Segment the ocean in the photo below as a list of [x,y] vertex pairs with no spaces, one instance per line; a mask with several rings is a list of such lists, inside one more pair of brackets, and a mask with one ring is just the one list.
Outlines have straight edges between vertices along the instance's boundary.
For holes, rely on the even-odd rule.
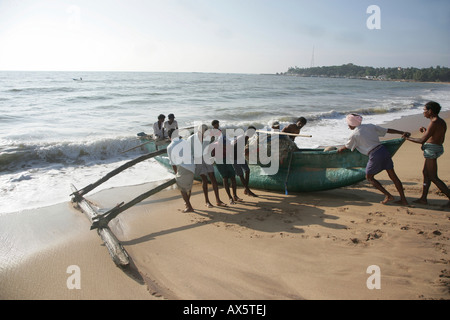
[[[311,138],[297,138],[296,142],[301,147],[312,148],[322,146],[343,144],[350,133],[345,122],[345,115],[351,111],[362,114],[366,123],[382,124],[408,115],[421,114],[423,104],[430,100],[438,101],[446,112],[450,107],[450,86],[441,84],[382,81],[368,81],[356,79],[310,78],[271,75],[192,73],[83,72],[0,72],[0,215],[70,201],[70,183],[81,188],[99,179],[117,167],[143,154],[140,148],[124,153],[124,151],[140,144],[136,136],[138,132],[152,133],[152,126],[159,114],[174,113],[180,127],[189,127],[199,120],[209,125],[213,119],[219,120],[222,128],[247,128],[250,124],[261,130],[277,119],[283,127],[301,116],[309,120],[302,133],[314,136]],[[128,169],[94,190],[139,184],[171,178],[170,174],[154,160],[149,160]]]

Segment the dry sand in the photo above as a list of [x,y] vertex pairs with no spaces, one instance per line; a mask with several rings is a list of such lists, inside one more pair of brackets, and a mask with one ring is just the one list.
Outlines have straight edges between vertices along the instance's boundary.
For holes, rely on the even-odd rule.
[[[245,202],[223,208],[205,208],[200,183],[195,183],[192,197],[195,213],[182,213],[183,202],[176,188],[170,188],[149,198],[123,213],[110,224],[132,259],[133,267],[123,270],[115,266],[97,233],[89,230],[90,224],[84,214],[72,208],[70,203],[13,214],[0,217],[0,298],[7,299],[245,299],[450,299],[450,267],[449,262],[450,210],[442,207],[448,200],[432,185],[428,205],[401,206],[379,204],[384,197],[365,181],[354,186],[322,192],[289,194],[255,190],[259,198],[244,197],[241,187],[237,192]],[[407,141],[394,157],[396,173],[403,182],[408,202],[417,199],[421,195],[423,158],[419,145]],[[101,208],[109,208],[122,201],[128,201],[149,189],[150,184],[133,187],[110,189],[86,197]],[[428,124],[428,120],[419,116],[394,122],[388,127],[411,131]],[[371,290],[367,288],[368,267],[373,265],[380,267],[381,288]],[[70,265],[79,266],[81,289],[67,289],[67,279],[72,275],[66,272]],[[450,184],[449,151],[438,160],[440,178]],[[376,176],[394,196],[399,196],[386,174]],[[220,189],[222,200],[226,199],[225,191]],[[450,150],[449,138],[444,146]],[[450,113],[445,113],[448,124]]]

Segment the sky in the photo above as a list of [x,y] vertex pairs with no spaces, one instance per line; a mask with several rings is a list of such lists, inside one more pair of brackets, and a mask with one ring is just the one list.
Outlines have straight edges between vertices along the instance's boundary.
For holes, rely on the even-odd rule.
[[[286,72],[289,67],[302,67],[339,65],[350,63],[363,66],[384,67],[413,67],[450,66],[450,0],[211,0],[0,0],[0,70],[59,71],[138,71],[161,72],[271,73]],[[378,11],[367,11],[371,5],[377,5]]]

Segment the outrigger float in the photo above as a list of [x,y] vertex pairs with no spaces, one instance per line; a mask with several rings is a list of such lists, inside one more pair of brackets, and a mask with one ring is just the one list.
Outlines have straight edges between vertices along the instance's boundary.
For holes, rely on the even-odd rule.
[[75,206],[87,215],[91,223],[91,230],[97,229],[97,232],[102,239],[109,252],[110,256],[117,266],[124,268],[130,264],[130,259],[128,254],[117,238],[108,226],[109,222],[121,213],[154,194],[167,188],[176,182],[174,178],[144,193],[127,203],[122,202],[105,213],[100,213],[89,201],[84,198],[86,194],[119,173],[136,164],[143,161],[154,157],[166,153],[167,149],[162,149],[139,157],[126,163],[118,168],[110,172],[106,176],[91,184],[79,190],[72,184],[71,186],[72,192],[71,196],[72,202]]

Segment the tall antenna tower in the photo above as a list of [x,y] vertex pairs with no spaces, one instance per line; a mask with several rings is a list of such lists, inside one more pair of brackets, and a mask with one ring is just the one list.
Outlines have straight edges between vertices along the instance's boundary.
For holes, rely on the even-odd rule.
[[312,55],[310,68],[311,66],[311,68],[314,67],[314,49],[315,49],[313,45]]

